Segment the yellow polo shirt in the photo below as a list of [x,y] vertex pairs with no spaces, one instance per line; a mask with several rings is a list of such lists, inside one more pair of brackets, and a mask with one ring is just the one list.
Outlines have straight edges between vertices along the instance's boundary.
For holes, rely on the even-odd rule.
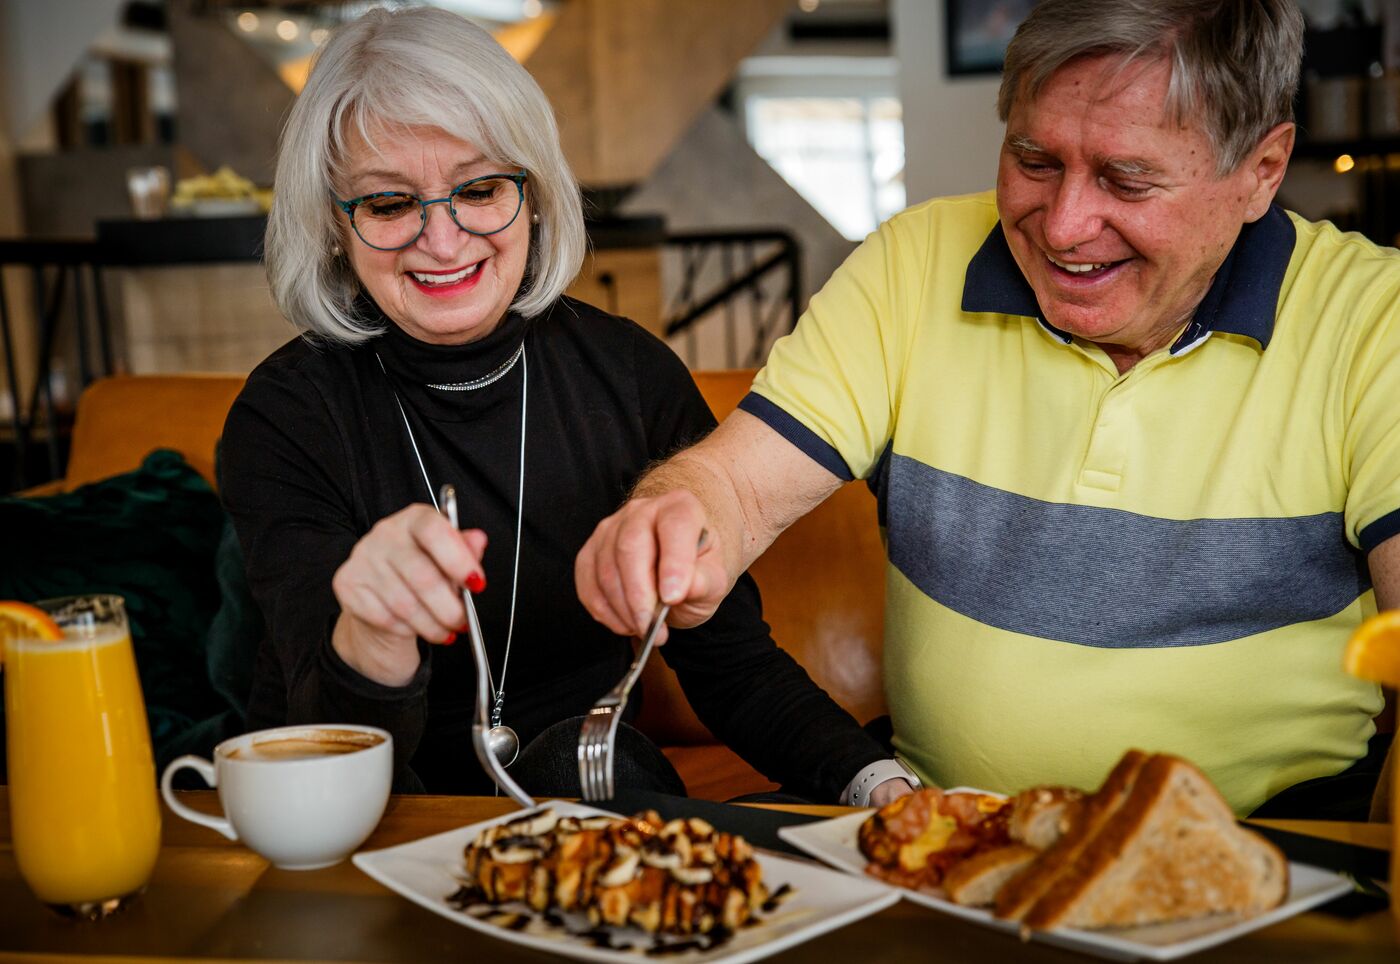
[[1120,375],[1104,351],[1047,325],[1006,244],[990,193],[928,202],[898,214],[869,238],[814,297],[794,333],[779,341],[742,406],[841,478],[866,478],[877,493],[888,551],[884,679],[899,753],[927,781],[1010,792],[1042,782],[1095,787],[1127,747],[1176,753],[1200,764],[1241,814],[1297,781],[1338,773],[1363,755],[1382,701],[1378,688],[1345,675],[1340,657],[1349,632],[1376,608],[1363,553],[1400,531],[1400,253],[1276,209],[1245,228],[1193,318],[1174,343]]

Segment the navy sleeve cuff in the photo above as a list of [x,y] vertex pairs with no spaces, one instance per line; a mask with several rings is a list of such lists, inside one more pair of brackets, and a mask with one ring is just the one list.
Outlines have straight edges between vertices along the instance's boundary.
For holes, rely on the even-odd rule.
[[760,395],[750,392],[741,401],[737,407],[760,419],[803,452],[842,481],[852,481],[854,476],[845,461],[836,449],[779,406]]
[[1369,552],[1392,537],[1400,534],[1400,508],[1370,524],[1359,533],[1359,540],[1363,551]]

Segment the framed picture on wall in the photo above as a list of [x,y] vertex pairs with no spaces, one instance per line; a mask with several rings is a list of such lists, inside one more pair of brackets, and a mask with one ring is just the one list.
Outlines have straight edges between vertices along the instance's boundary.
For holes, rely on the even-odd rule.
[[1006,47],[1022,20],[1028,15],[1037,0],[945,0],[945,32],[947,51],[947,70],[950,76],[1000,73]]

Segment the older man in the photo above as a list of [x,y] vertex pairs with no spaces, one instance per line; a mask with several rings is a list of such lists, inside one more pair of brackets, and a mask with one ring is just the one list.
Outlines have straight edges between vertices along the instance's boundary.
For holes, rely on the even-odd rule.
[[[994,194],[929,201],[897,215],[866,241],[814,299],[794,334],[780,342],[739,410],[709,438],[647,475],[629,504],[601,524],[577,561],[579,595],[595,616],[618,632],[638,632],[659,590],[682,626],[705,620],[743,569],[789,524],[853,477],[875,488],[889,543],[885,681],[898,754],[926,781],[1011,791],[1040,781],[1094,786],[1127,746],[1174,752],[1199,762],[1242,814],[1292,785],[1345,772],[1366,755],[1381,692],[1342,673],[1341,650],[1350,631],[1377,606],[1400,604],[1400,255],[1272,205],[1290,155],[1303,22],[1290,0],[1044,0],[1012,41],[998,107],[1007,127]],[[874,803],[904,790],[894,770],[871,770]],[[694,547],[702,525],[712,536],[698,559]]]

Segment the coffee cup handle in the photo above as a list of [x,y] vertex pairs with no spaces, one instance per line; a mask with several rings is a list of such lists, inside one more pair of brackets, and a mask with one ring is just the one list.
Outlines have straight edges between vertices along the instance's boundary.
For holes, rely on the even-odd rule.
[[177,771],[187,767],[197,771],[211,788],[217,787],[217,777],[214,765],[201,757],[190,755],[184,755],[172,761],[165,769],[162,775],[160,785],[162,796],[165,802],[174,813],[186,820],[214,829],[230,840],[238,840],[237,835],[231,824],[225,817],[206,814],[195,810],[177,800],[173,791],[173,778]]

